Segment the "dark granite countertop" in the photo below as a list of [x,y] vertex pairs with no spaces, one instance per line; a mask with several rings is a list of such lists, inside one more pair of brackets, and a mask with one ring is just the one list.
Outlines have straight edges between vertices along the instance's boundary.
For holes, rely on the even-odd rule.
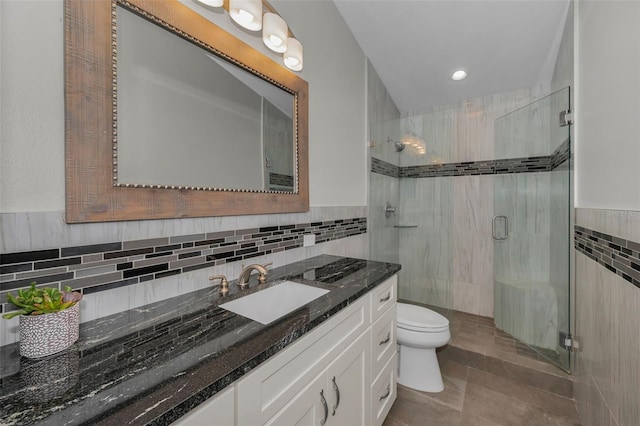
[[[229,295],[220,297],[217,288],[209,288],[81,324],[79,341],[66,351],[41,360],[30,360],[20,357],[18,343],[0,348],[0,424],[18,424],[69,425],[74,424],[167,425],[215,394],[308,332],[398,271],[400,265],[335,256],[323,255],[271,270],[266,284],[259,287],[253,275],[250,289],[240,290],[231,281]],[[329,293],[268,325],[264,325],[222,309],[218,305],[277,283],[284,279],[329,289]]]

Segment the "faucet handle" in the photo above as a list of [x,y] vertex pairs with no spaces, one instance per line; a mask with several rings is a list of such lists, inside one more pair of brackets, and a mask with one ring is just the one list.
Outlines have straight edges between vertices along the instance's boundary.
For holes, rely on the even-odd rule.
[[214,284],[214,286],[220,286],[220,292],[223,296],[224,295],[229,291],[228,281],[225,275],[220,275],[216,276],[210,276],[208,280],[213,281],[219,279],[221,283],[217,284]]
[[263,272],[259,273],[258,280],[259,284],[264,284],[266,281],[267,277],[266,268],[274,263],[271,261],[262,265],[265,270],[264,274]]

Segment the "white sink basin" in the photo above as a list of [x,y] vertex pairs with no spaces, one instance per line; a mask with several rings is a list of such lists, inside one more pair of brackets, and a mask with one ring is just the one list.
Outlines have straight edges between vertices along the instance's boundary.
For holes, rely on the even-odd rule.
[[285,281],[276,285],[241,298],[219,305],[222,308],[266,325],[329,292],[329,290],[322,289],[290,281]]

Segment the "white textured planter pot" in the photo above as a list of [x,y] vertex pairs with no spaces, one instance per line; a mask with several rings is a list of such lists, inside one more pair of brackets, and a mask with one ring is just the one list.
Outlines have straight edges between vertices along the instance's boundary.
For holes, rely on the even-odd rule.
[[20,348],[20,354],[25,357],[30,358],[39,358],[54,354],[67,348],[73,344],[79,338],[79,302],[74,307],[55,313],[34,316],[28,315],[20,315],[19,320]]

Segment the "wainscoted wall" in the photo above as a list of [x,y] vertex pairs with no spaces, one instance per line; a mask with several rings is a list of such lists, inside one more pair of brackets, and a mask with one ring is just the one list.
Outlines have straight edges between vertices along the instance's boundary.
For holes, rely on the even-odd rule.
[[577,208],[575,234],[576,264],[576,333],[581,349],[576,354],[575,370],[577,379],[574,385],[575,397],[581,418],[585,426],[624,426],[640,424],[640,406],[637,401],[640,382],[640,211]]
[[[32,280],[47,286],[70,286],[85,293],[80,315],[83,322],[140,306],[211,285],[207,276],[225,274],[231,280],[237,279],[243,264],[272,262],[274,267],[324,253],[366,258],[368,254],[366,207],[312,207],[309,213],[149,221],[119,222],[65,225],[63,212],[39,213],[7,213],[0,215],[2,238],[0,261],[0,312],[12,309],[6,301],[6,292],[28,286]],[[17,341],[17,320],[0,321],[0,345]],[[304,234],[316,234],[316,246],[301,247]]]

